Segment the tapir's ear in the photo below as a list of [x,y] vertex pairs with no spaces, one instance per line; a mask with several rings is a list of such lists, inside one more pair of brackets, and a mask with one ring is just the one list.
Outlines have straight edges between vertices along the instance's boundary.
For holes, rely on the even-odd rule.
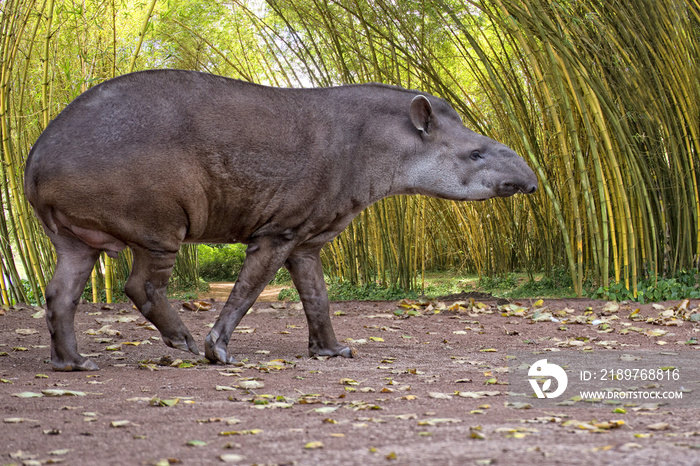
[[429,133],[436,126],[436,118],[431,105],[427,98],[422,95],[418,95],[412,99],[410,107],[410,117],[413,124],[418,130],[425,133]]

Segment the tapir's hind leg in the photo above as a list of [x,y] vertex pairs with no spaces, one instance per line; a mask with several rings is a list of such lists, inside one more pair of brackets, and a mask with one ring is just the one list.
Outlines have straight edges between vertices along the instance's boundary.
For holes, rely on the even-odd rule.
[[57,263],[55,272],[46,289],[46,318],[51,337],[51,362],[54,370],[59,371],[88,370],[97,370],[98,366],[93,362],[80,355],[78,351],[74,325],[75,310],[100,251],[87,245],[76,238],[63,236],[48,232],[56,249],[57,257]]
[[199,354],[195,341],[176,312],[169,303],[167,299],[166,288],[176,257],[176,252],[156,252],[138,247],[132,246],[133,258],[133,265],[131,273],[125,287],[125,293],[134,303],[146,319],[153,323],[160,332],[166,345],[174,348]]
[[352,349],[339,343],[336,338],[332,325],[329,312],[329,301],[323,275],[320,252],[315,250],[295,250],[290,255],[285,264],[299,293],[307,319],[309,331],[309,356],[337,356],[352,357],[356,354]]

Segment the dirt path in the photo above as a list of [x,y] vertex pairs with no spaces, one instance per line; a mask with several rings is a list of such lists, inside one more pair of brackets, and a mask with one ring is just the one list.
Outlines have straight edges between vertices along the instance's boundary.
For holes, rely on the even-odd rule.
[[[128,303],[107,308],[81,304],[75,320],[81,351],[95,360],[102,370],[89,373],[54,373],[47,364],[49,339],[43,318],[33,318],[34,309],[10,309],[0,316],[0,404],[0,464],[34,465],[61,462],[72,465],[211,464],[226,462],[245,464],[456,464],[605,464],[628,465],[659,464],[698,465],[700,441],[700,407],[698,402],[676,405],[631,403],[593,408],[577,401],[570,406],[552,404],[540,407],[525,396],[510,396],[508,364],[534,350],[550,356],[557,350],[591,352],[602,357],[620,350],[633,353],[643,350],[698,357],[697,345],[685,344],[698,337],[698,324],[683,320],[680,326],[651,325],[639,317],[656,319],[663,310],[645,306],[630,318],[635,306],[605,311],[605,303],[583,300],[528,302],[506,309],[486,300],[483,307],[433,313],[429,308],[411,309],[414,316],[401,318],[394,315],[397,302],[331,304],[336,335],[358,349],[358,359],[309,359],[306,354],[307,332],[303,310],[295,303],[278,310],[259,302],[233,335],[229,348],[241,362],[235,366],[208,365],[186,354],[166,347]],[[180,313],[200,345],[223,304],[217,301],[214,311]],[[538,320],[546,313],[567,313],[569,324],[562,318]],[[590,320],[592,316],[610,321],[610,329]],[[699,391],[697,379],[687,381],[686,390]]]
[[[214,299],[218,301],[225,302],[227,299],[233,287],[234,282],[216,282],[214,283],[210,283],[210,288],[208,291],[200,293],[199,298],[202,299]],[[285,287],[274,285],[268,285],[258,298],[256,302],[260,303],[267,302],[276,302],[278,294]]]

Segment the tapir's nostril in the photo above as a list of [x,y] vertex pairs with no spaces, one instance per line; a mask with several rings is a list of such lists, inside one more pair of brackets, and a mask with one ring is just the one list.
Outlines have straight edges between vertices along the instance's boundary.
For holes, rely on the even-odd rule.
[[530,194],[534,193],[537,189],[537,185],[532,185],[529,189],[524,191],[526,194]]

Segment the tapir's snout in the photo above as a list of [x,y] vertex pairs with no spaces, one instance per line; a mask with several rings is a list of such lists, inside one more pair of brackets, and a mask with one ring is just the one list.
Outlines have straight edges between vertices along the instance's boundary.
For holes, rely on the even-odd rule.
[[523,188],[521,188],[521,192],[525,193],[526,194],[531,194],[535,193],[538,187],[538,184],[536,180],[534,183],[528,185]]
[[519,193],[526,194],[532,194],[536,192],[538,188],[538,180],[537,176],[528,163],[512,149],[509,147],[494,141],[495,150],[494,151],[495,156],[491,159],[493,167],[497,167],[488,175],[491,177],[496,197],[508,197]]
[[521,192],[528,194],[532,194],[536,192],[538,188],[538,179],[535,173],[528,166],[527,169],[529,172],[528,180],[520,188]]
[[512,178],[501,181],[496,187],[496,194],[500,197],[508,197],[518,193],[529,194],[533,194],[538,189],[538,181],[536,175],[527,165],[525,168],[526,172],[514,179]]

